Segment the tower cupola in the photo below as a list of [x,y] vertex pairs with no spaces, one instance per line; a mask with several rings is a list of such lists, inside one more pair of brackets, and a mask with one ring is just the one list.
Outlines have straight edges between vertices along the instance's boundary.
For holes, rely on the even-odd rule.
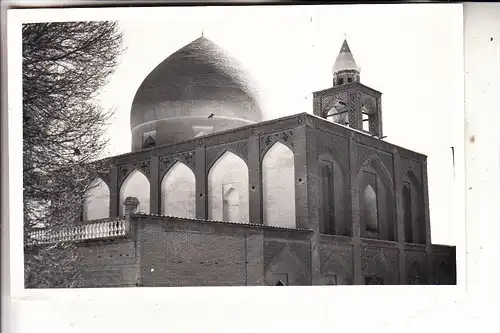
[[382,117],[381,92],[371,88],[365,85],[360,82],[360,68],[356,63],[346,40],[344,40],[333,67],[333,87],[315,92],[313,94],[313,113],[318,116],[323,118],[379,138],[384,138],[382,130]]
[[352,82],[360,82],[360,67],[356,63],[353,56],[349,46],[346,39],[344,40],[339,53],[334,64],[332,72],[333,74],[333,86],[336,86]]

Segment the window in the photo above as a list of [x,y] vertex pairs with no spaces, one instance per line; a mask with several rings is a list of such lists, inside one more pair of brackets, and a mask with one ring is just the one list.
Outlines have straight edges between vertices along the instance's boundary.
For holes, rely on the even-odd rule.
[[143,134],[143,147],[144,149],[151,148],[155,146],[156,146],[156,131],[151,131]]
[[370,124],[370,116],[368,114],[364,113],[362,113],[362,120],[363,124],[362,125],[363,131],[369,132],[370,130],[369,126]]
[[347,80],[348,83],[352,82],[352,78],[350,76]]
[[338,85],[342,85],[344,83],[344,79],[343,78],[339,78],[338,81]]
[[276,286],[285,286],[285,285],[280,279],[276,284]]
[[148,136],[146,140],[144,142],[144,148],[150,148],[155,146],[156,144],[154,139],[150,136]]
[[366,230],[372,232],[378,232],[378,214],[377,199],[377,195],[375,189],[370,185],[366,185],[363,196],[364,202],[364,206],[365,228]]

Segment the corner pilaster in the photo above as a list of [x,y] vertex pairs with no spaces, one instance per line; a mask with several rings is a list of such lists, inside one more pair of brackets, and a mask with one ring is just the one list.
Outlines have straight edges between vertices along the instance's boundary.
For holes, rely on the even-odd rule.
[[427,161],[426,157],[422,162],[421,167],[422,165],[422,182],[423,186],[424,206],[424,215],[426,231],[426,243],[427,261],[427,265],[429,281],[434,281],[433,260],[431,233],[430,222],[429,201],[428,184]]
[[350,188],[351,196],[352,228],[353,263],[354,283],[356,285],[364,285],[361,258],[362,253],[361,242],[361,229],[360,224],[359,201],[359,196],[357,180],[357,144],[352,135],[349,139],[349,158],[350,180],[349,184]]
[[406,264],[404,242],[405,244],[404,220],[404,216],[402,200],[402,187],[400,179],[401,171],[401,161],[399,153],[397,149],[393,149],[392,153],[393,159],[393,173],[395,205],[395,215],[397,230],[398,249],[399,275],[400,284],[406,284]]

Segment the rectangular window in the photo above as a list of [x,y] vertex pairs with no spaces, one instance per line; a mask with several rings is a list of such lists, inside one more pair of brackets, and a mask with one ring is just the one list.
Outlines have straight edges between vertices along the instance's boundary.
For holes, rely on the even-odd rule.
[[363,120],[362,118],[363,126],[362,125],[363,131],[369,132],[370,130],[369,126],[370,120],[370,116],[368,114],[364,113],[362,113]]
[[348,83],[352,82],[352,78],[348,77],[350,78],[347,79]]
[[341,85],[344,83],[344,79],[343,78],[339,78],[338,80],[338,84]]

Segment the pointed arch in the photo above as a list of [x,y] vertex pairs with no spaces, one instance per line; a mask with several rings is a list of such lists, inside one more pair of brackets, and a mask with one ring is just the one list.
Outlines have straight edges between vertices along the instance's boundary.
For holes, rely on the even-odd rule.
[[292,150],[288,147],[280,142],[276,142],[265,154],[262,161],[263,215],[263,220],[266,225],[295,228],[296,224],[295,199],[295,176],[294,155]]
[[375,184],[367,184],[364,189],[363,194],[364,211],[365,221],[365,227],[367,231],[374,232],[378,232],[379,228],[379,219],[378,208],[377,191],[373,187],[377,188],[376,185],[376,181]]
[[[397,227],[394,217],[394,210],[395,204],[393,192],[394,186],[392,178],[383,163],[378,156],[374,155],[367,158],[359,168],[357,180],[357,204],[359,208],[360,216],[361,233],[362,237],[393,241],[397,241]],[[374,222],[375,211],[376,213],[376,225]]]
[[230,151],[226,151],[214,162],[209,171],[208,178],[208,213],[209,219],[214,220],[227,221],[245,223],[249,223],[249,196],[248,183],[249,185],[248,167],[243,159]]
[[407,276],[408,284],[413,285],[423,284],[423,278],[421,269],[420,265],[417,261],[413,261],[407,272]]
[[326,234],[332,234],[346,236],[351,236],[351,225],[350,225],[346,207],[346,199],[348,196],[346,184],[346,175],[344,166],[329,152],[325,152],[319,156],[318,162],[320,179],[320,185],[318,189],[320,213],[320,232]]
[[161,213],[165,215],[188,218],[196,218],[196,212],[195,207],[196,203],[196,199],[195,195],[196,191],[196,180],[194,172],[185,164],[179,161],[177,161],[167,172],[162,179],[161,184]]
[[135,169],[129,173],[125,180],[122,183],[120,187],[119,206],[120,204],[120,216],[125,214],[123,202],[128,197],[136,197],[139,201],[139,205],[137,211],[138,212],[149,214],[150,210],[150,183],[146,175],[137,169]]
[[410,243],[426,244],[426,228],[424,216],[424,203],[422,186],[413,172],[410,169],[402,178],[403,213],[405,236],[405,242]]
[[94,179],[85,193],[85,196],[83,208],[83,220],[86,221],[109,218],[110,208],[110,189],[105,181],[98,177]]
[[207,158],[207,163],[208,169],[212,169],[213,166],[219,161],[221,157],[229,153],[236,156],[242,160],[246,165],[247,163],[247,157],[243,155],[235,149],[231,147],[227,147],[227,148],[219,152],[212,156],[208,157]]
[[280,280],[286,285],[295,285],[302,284],[300,283],[308,278],[308,269],[304,262],[300,260],[298,256],[292,251],[289,245],[287,245],[280,251],[273,258],[264,268],[264,279],[268,284],[273,285]]

